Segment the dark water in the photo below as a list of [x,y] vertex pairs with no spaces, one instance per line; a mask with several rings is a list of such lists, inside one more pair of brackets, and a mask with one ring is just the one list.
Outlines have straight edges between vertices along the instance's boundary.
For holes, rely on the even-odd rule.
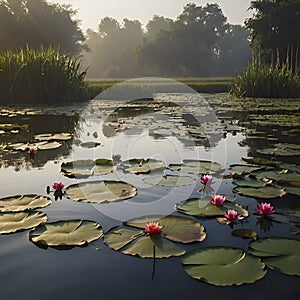
[[[177,105],[153,104],[128,106],[125,102],[95,101],[77,106],[63,107],[1,110],[0,123],[26,125],[14,133],[7,131],[0,135],[0,144],[30,141],[35,134],[45,133],[66,132],[73,134],[74,139],[62,143],[62,147],[52,150],[38,151],[33,160],[26,152],[0,150],[1,166],[0,172],[1,188],[0,197],[30,193],[45,194],[45,187],[56,181],[61,181],[66,185],[90,179],[71,179],[60,174],[60,163],[78,159],[112,158],[113,154],[120,154],[123,160],[138,157],[161,159],[167,164],[180,162],[185,159],[205,159],[219,162],[227,168],[234,163],[239,163],[241,158],[257,154],[256,149],[266,147],[273,143],[288,142],[299,143],[299,132],[295,131],[298,125],[268,124],[262,125],[251,121],[250,110],[243,112],[233,106],[225,109],[223,101],[212,101],[210,106],[201,96],[187,95],[160,95],[161,102],[170,100]],[[153,260],[124,255],[107,247],[101,238],[85,247],[75,247],[69,250],[41,249],[28,240],[28,230],[13,234],[0,235],[0,299],[167,299],[196,299],[200,298],[245,299],[296,299],[300,292],[299,277],[285,275],[273,270],[268,270],[267,275],[256,283],[230,287],[217,287],[191,278],[182,270],[180,257],[155,260],[155,273],[153,279]],[[191,186],[167,188],[147,185],[142,181],[143,175],[126,174],[118,168],[114,173],[101,176],[101,179],[120,179],[135,185],[138,189],[137,196],[129,200],[107,204],[78,203],[65,198],[56,201],[42,210],[47,214],[49,222],[79,218],[96,221],[102,225],[105,231],[127,219],[150,214],[175,214],[174,205],[179,201],[199,196],[200,184],[196,175],[196,184]],[[232,236],[230,227],[219,223],[214,219],[198,218],[207,231],[207,238],[202,242],[185,246],[185,249],[210,246],[225,246],[247,248],[249,241]],[[237,225],[234,229],[250,228],[256,231],[260,237],[272,236],[300,238],[290,232],[291,227],[287,224],[273,223],[268,230],[261,229],[256,223],[256,217],[251,214],[246,223]],[[284,212],[290,207],[300,208],[299,196],[288,195],[283,198],[271,201]],[[230,180],[217,179],[213,187],[216,193],[232,194],[233,186]],[[252,212],[258,202],[253,198],[237,195],[237,203],[249,206]],[[199,134],[191,133],[187,130],[200,124],[205,124],[204,138]],[[80,142],[100,141],[102,146],[89,149],[81,147]],[[300,164],[297,157],[284,157],[285,162]],[[281,132],[293,129],[297,136],[285,135]],[[115,127],[119,123],[126,129],[117,133]],[[256,131],[253,138],[248,138],[254,127]],[[229,127],[238,121],[238,126]],[[299,116],[299,109],[293,113]]]

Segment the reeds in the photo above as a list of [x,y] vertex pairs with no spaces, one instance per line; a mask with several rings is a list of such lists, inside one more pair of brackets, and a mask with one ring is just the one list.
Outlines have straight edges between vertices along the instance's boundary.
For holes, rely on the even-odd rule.
[[290,69],[285,65],[278,67],[258,66],[254,64],[250,64],[247,69],[236,76],[233,82],[231,89],[231,93],[239,97],[250,97],[273,98],[295,98],[300,97],[300,80],[298,76],[292,73]]
[[87,97],[87,87],[84,79],[86,74],[86,70],[81,71],[80,58],[71,58],[65,54],[53,48],[34,50],[27,47],[16,52],[10,50],[0,53],[0,103],[12,104],[13,103],[48,103],[69,102],[82,100]]

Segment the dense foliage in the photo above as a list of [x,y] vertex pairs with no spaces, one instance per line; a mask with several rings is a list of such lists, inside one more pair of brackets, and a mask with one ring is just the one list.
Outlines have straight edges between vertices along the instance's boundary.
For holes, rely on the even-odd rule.
[[39,49],[41,45],[47,48],[50,46],[55,48],[59,48],[63,51],[69,54],[79,54],[82,48],[82,43],[85,39],[83,34],[79,26],[79,21],[73,19],[76,13],[69,5],[61,5],[53,3],[49,3],[45,0],[0,0],[0,50],[17,50],[28,45],[34,49]]
[[204,7],[189,3],[175,21],[161,16],[155,16],[147,23],[145,33],[139,21],[124,19],[122,24],[112,18],[107,17],[101,20],[97,32],[89,30],[86,44],[90,50],[83,54],[86,65],[90,66],[88,73],[89,78],[96,78],[105,77],[109,78],[122,77],[151,76],[167,77],[216,76],[231,76],[246,67],[251,57],[251,51],[249,43],[249,33],[243,26],[228,24],[226,18],[217,4],[208,4]]
[[10,51],[0,52],[0,103],[35,103],[46,102],[51,103],[80,100],[85,98],[87,91],[84,79],[86,71],[80,71],[80,61],[77,59],[73,59],[65,54],[55,50],[53,48],[37,50],[33,50],[27,47],[18,51]]

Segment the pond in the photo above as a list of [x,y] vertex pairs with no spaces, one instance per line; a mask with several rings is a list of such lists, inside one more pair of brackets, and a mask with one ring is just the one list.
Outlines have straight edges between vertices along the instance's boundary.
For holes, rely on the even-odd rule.
[[[1,107],[0,112],[0,176],[1,180],[0,201],[0,276],[0,299],[20,299],[191,299],[196,297],[257,299],[276,298],[281,294],[287,299],[295,299],[300,292],[300,248],[299,243],[300,221],[300,99],[235,99],[225,94],[210,95],[191,93],[161,93],[152,98],[133,101],[111,100],[96,100],[69,106]],[[40,236],[46,219],[48,223],[63,221],[59,225],[70,227],[70,219],[82,224],[89,224],[94,228],[82,229],[86,240],[83,246],[76,240],[72,246],[49,239]],[[45,203],[29,209],[19,209],[11,199],[22,201],[22,194],[31,199],[39,195]],[[18,220],[18,209],[27,214],[39,213],[40,220],[27,228],[24,219]],[[162,226],[162,233],[145,233],[145,222],[158,221],[157,227]],[[239,218],[233,221],[223,215],[227,208],[237,210]],[[216,195],[225,196],[226,205],[214,205],[210,201]],[[269,203],[269,213],[262,214],[257,206],[263,202]],[[212,181],[205,184],[201,183],[201,176],[207,174],[212,175]],[[52,184],[63,182],[64,187],[55,191]],[[60,236],[57,231],[51,235]]]

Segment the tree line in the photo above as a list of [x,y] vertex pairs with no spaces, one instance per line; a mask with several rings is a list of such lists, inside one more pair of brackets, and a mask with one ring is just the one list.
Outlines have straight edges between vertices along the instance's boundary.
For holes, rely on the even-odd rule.
[[58,48],[71,56],[82,54],[83,63],[88,69],[88,77],[93,78],[100,78],[150,76],[172,77],[211,76],[231,76],[236,74],[247,66],[251,59],[258,64],[267,64],[273,66],[279,66],[286,64],[297,74],[299,61],[300,0],[260,0],[252,1],[250,7],[255,11],[254,16],[245,21],[245,26],[229,24],[218,4],[208,4],[201,6],[191,3],[185,6],[183,10],[175,20],[155,15],[143,28],[140,21],[124,19],[122,23],[113,18],[106,17],[100,20],[97,31],[89,30],[84,34],[80,26],[80,20],[76,19],[76,11],[69,5],[61,5],[43,0],[0,0],[0,51],[13,50],[28,47],[35,49],[51,47]]

